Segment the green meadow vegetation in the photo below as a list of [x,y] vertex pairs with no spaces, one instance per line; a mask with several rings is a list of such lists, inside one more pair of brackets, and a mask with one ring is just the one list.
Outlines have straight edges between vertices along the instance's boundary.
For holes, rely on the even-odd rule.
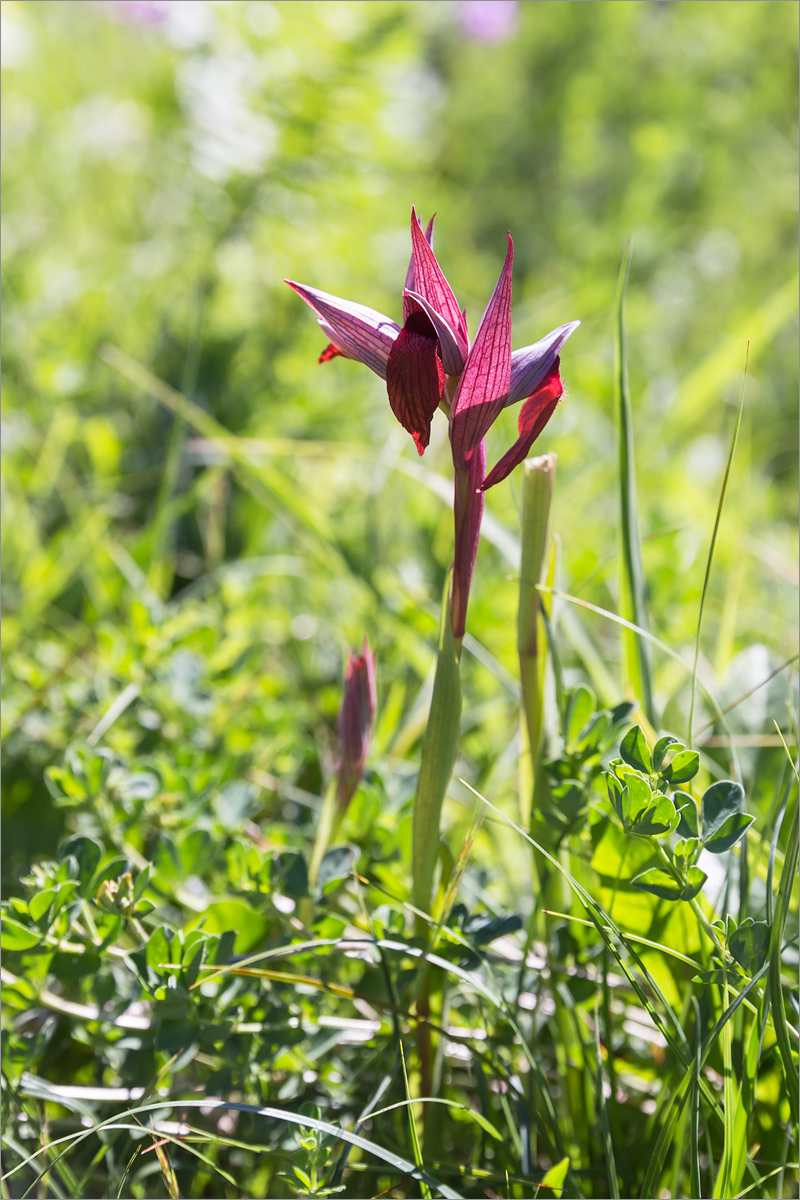
[[[771,0],[387,2],[382,1],[2,2],[3,230],[2,1197],[120,1197],[791,1197],[798,1191],[798,155],[798,3]],[[396,418],[379,375],[344,357],[317,363],[329,338],[285,278],[367,305],[402,325],[411,207],[436,222],[434,250],[475,334],[514,235],[513,348],[525,347],[567,322],[581,321],[559,353],[564,394],[525,462],[488,490],[463,639],[452,618],[453,502],[458,375],[450,372],[423,457]],[[520,406],[501,409],[485,438],[492,466],[516,439]]]

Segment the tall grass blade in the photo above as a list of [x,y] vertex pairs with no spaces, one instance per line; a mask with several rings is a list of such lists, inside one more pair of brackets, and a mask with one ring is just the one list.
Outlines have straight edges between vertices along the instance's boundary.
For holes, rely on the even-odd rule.
[[[313,1129],[349,1143],[399,1171],[416,1179],[429,1188],[433,1188],[446,1200],[463,1200],[460,1194],[417,1165],[372,1141],[327,1122],[307,1115],[270,1107],[261,1107],[238,1102],[217,1100],[211,1097],[176,1101],[171,1098],[130,1108],[80,1132],[59,1137],[39,1148],[1,1176],[5,1181],[55,1146],[65,1146],[58,1158],[89,1137],[96,1136],[104,1130],[117,1128],[119,1123],[143,1113],[175,1108],[177,1103],[183,1109],[193,1108],[245,1113]],[[30,1192],[40,1177],[55,1166],[56,1158],[25,1191]],[[129,1128],[140,1130],[140,1126],[123,1126]]]
[[[722,1200],[731,1193],[731,1182],[732,1160],[734,1149],[737,1084],[734,1076],[733,1053],[733,1022],[727,1021],[721,1032],[721,1039],[723,1074],[723,1111],[724,1115],[723,1130],[724,1135],[723,1148],[713,1194],[714,1200]],[[721,989],[723,1003],[727,1004],[728,998],[727,975]]]
[[693,1200],[701,1200],[702,1190],[699,1133],[700,1135],[700,1081],[702,1065],[701,1056],[702,1039],[701,1034],[701,1011],[697,999],[693,995],[692,1000],[695,1018],[695,1028],[696,1050],[692,1082],[692,1090],[690,1122],[690,1194]]
[[[800,1085],[790,1043],[781,984],[782,945],[785,927],[795,886],[795,879],[798,869],[798,803],[795,799],[793,818],[787,840],[783,868],[779,885],[770,935],[769,958],[769,992],[776,1038],[783,1065],[794,1129],[795,1145],[798,1145],[798,1116],[800,1108]],[[784,741],[784,746],[796,777],[797,769]],[[779,734],[783,740],[780,729],[775,722]]]
[[[633,418],[628,373],[625,303],[632,251],[632,239],[629,239],[622,259],[616,300],[615,345],[615,401],[618,429],[621,540],[620,608],[622,615],[642,629],[648,629],[645,599],[645,586],[639,541],[634,448]],[[622,636],[623,660],[626,684],[640,702],[650,724],[655,725],[652,692],[652,671],[650,649],[643,637],[626,629]]]
[[317,558],[329,568],[335,567],[347,573],[348,568],[337,546],[334,533],[327,519],[318,507],[312,506],[292,481],[266,461],[254,466],[245,440],[236,438],[208,412],[154,375],[145,367],[114,346],[106,343],[100,350],[100,356],[106,363],[220,448],[230,460],[241,483],[266,508],[288,518],[306,537]]
[[[400,1055],[404,1085],[408,1110],[410,1133],[415,1164],[420,1170],[423,1165],[422,1153],[417,1133],[416,1125],[410,1093],[408,1077],[402,1040],[399,1043]],[[426,1183],[421,1180],[420,1185],[421,1194],[424,1200],[431,1200],[431,1193]]]
[[[161,480],[147,539],[150,549],[150,560],[147,574],[150,586],[164,598],[168,597],[171,584],[169,568],[169,533],[172,522],[170,509],[172,497],[177,486],[186,431],[186,420],[183,414],[176,412],[170,432]],[[199,287],[193,292],[192,307],[192,328],[187,346],[180,391],[183,396],[191,398],[196,391],[199,366],[204,314],[204,291]]]
[[608,1181],[611,1197],[615,1200],[620,1200],[620,1195],[614,1151],[609,1121],[609,1116],[604,1091],[604,1083],[600,1041],[600,1008],[598,995],[595,1002],[594,1022],[595,1026],[596,1081],[597,1091],[597,1102],[599,1107],[608,1174]]
[[741,425],[749,356],[749,341],[746,350],[744,368],[737,413],[727,462],[719,498],[707,561],[700,602],[691,685],[691,694],[688,727],[688,745],[692,747],[693,737],[693,724],[696,693],[696,687],[704,611],[716,543],[732,465]]

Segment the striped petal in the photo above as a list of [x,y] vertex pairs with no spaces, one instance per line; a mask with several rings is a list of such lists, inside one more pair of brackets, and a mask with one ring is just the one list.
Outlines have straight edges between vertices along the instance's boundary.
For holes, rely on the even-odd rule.
[[531,345],[513,352],[511,358],[511,384],[506,406],[511,405],[531,395],[548,373],[566,341],[580,324],[580,321],[573,321],[557,328],[535,343]]
[[[403,305],[403,320],[405,321],[410,314],[414,309],[413,304],[406,300],[405,291],[413,292],[415,289],[415,266],[413,252],[412,254],[408,269],[404,288]],[[425,239],[432,248],[433,243],[433,233],[435,214],[431,218],[425,230]],[[421,229],[421,221],[417,218],[419,224]]]
[[509,234],[506,259],[493,295],[483,316],[461,377],[454,400],[450,432],[455,463],[468,461],[505,405],[510,386],[511,370],[511,290],[513,259],[513,243]]
[[339,298],[314,288],[289,280],[285,280],[317,314],[325,332],[338,349],[346,356],[358,360],[385,380],[390,350],[400,331],[399,326],[389,318],[371,308]]
[[411,230],[414,271],[414,285],[413,290],[422,295],[428,302],[448,323],[455,330],[461,331],[462,317],[456,298],[440,267],[432,249],[422,232],[415,210],[412,207]]
[[486,464],[485,442],[481,442],[468,463],[457,465],[455,473],[455,550],[451,604],[451,621],[453,637],[459,638],[464,637],[469,593],[479,541],[481,523],[484,507],[484,497],[481,486]]

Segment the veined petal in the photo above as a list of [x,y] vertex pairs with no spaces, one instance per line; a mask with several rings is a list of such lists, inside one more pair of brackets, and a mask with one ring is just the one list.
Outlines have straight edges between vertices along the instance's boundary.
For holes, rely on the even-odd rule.
[[352,355],[344,350],[336,344],[336,335],[329,323],[322,318],[318,318],[318,324],[325,335],[330,339],[328,344],[319,356],[318,363],[326,362],[338,356],[346,358],[352,358]]
[[511,292],[513,257],[513,242],[509,234],[506,259],[494,292],[483,316],[456,391],[450,429],[454,461],[467,461],[481,443],[486,433],[504,406],[509,392],[511,372]]
[[531,395],[548,372],[566,341],[580,324],[580,321],[573,321],[557,328],[532,345],[512,352],[511,361],[511,384],[506,406],[511,405]]
[[468,463],[457,464],[455,475],[455,547],[451,605],[451,621],[453,637],[460,638],[464,636],[469,593],[479,541],[481,523],[484,507],[484,495],[480,488],[486,465],[485,443],[481,442]]
[[[463,369],[467,353],[467,347],[460,342],[459,337],[450,325],[421,294],[411,290],[405,290],[403,296],[403,304],[405,313],[407,298],[414,302],[417,308],[421,308],[426,313],[438,334],[442,361],[445,372],[450,375],[459,375]],[[410,312],[415,310],[409,305]]]
[[340,351],[366,365],[382,378],[386,378],[387,362],[392,345],[400,331],[398,325],[388,317],[368,307],[342,299],[317,289],[289,280],[285,280],[325,322],[325,331]]
[[462,319],[460,310],[455,296],[440,267],[432,249],[422,232],[415,210],[412,207],[411,229],[414,271],[414,290],[423,296],[428,302],[449,324],[455,330],[460,330]]
[[431,422],[440,401],[444,387],[445,374],[438,352],[438,339],[430,320],[424,312],[415,312],[410,315],[395,341],[389,354],[386,379],[390,406],[403,427],[413,436],[420,456],[429,443]]
[[[415,272],[414,257],[412,252],[405,283],[404,291],[415,291]],[[425,238],[431,248],[433,244],[433,233],[435,214],[431,218],[425,230]],[[413,305],[409,304],[407,312],[406,307],[407,301],[404,293],[403,302],[403,320],[405,321],[412,311],[414,311]],[[421,222],[418,217],[417,220],[421,229]]]
[[545,427],[554,412],[563,393],[563,387],[559,372],[560,361],[557,357],[537,389],[523,404],[518,417],[518,430],[520,435],[512,447],[501,459],[482,483],[481,490],[485,490],[506,478],[513,468],[523,461],[528,455],[533,444]]

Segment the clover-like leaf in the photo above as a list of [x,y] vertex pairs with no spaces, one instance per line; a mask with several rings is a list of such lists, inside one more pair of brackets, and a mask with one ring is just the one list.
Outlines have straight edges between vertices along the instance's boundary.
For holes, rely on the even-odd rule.
[[651,774],[653,769],[651,754],[641,727],[633,725],[627,732],[620,745],[620,755],[627,764],[646,774]]
[[613,732],[608,712],[602,711],[594,713],[580,732],[575,748],[585,753],[604,749],[613,739]]
[[663,899],[672,901],[693,899],[700,891],[707,878],[706,874],[697,867],[691,867],[687,873],[686,882],[682,883],[666,870],[661,868],[652,868],[644,872],[632,881],[634,887]]
[[730,816],[738,812],[744,799],[744,790],[739,783],[727,779],[716,783],[707,789],[702,798],[702,831],[704,842],[720,829]]
[[658,739],[652,753],[652,762],[654,771],[659,771],[663,763],[666,753],[672,748],[678,747],[682,749],[684,748],[682,743],[672,735],[668,734]]
[[672,796],[680,817],[678,831],[682,838],[700,838],[699,815],[696,803],[691,795],[677,790]]
[[747,813],[734,813],[726,819],[714,834],[704,842],[705,849],[716,854],[720,854],[730,849],[739,841],[754,822],[755,818]]
[[696,751],[682,750],[675,754],[670,763],[661,769],[660,773],[664,780],[674,785],[687,782],[695,776],[699,769],[699,755]]
[[694,976],[692,981],[703,984],[743,984],[747,982],[747,978],[739,972],[731,969],[716,968],[711,970],[706,971]]
[[702,847],[699,839],[695,837],[680,838],[675,845],[673,851],[673,856],[676,860],[681,859],[687,864],[693,864],[695,861]]
[[652,792],[646,780],[634,772],[626,772],[624,776],[624,788],[622,801],[623,813],[623,822],[627,828],[633,828],[643,816],[652,803]]
[[678,820],[673,802],[669,797],[658,792],[634,826],[633,832],[641,836],[661,836],[672,831],[676,827]]
[[571,746],[575,742],[594,712],[596,705],[596,699],[591,691],[585,686],[579,686],[570,696],[567,710],[566,725],[566,743]]
[[761,969],[766,961],[769,950],[770,926],[764,921],[754,922],[748,917],[728,938],[728,949],[732,956],[752,978]]
[[623,806],[623,794],[625,790],[623,785],[612,772],[605,772],[605,777],[609,799],[619,820],[624,823]]

